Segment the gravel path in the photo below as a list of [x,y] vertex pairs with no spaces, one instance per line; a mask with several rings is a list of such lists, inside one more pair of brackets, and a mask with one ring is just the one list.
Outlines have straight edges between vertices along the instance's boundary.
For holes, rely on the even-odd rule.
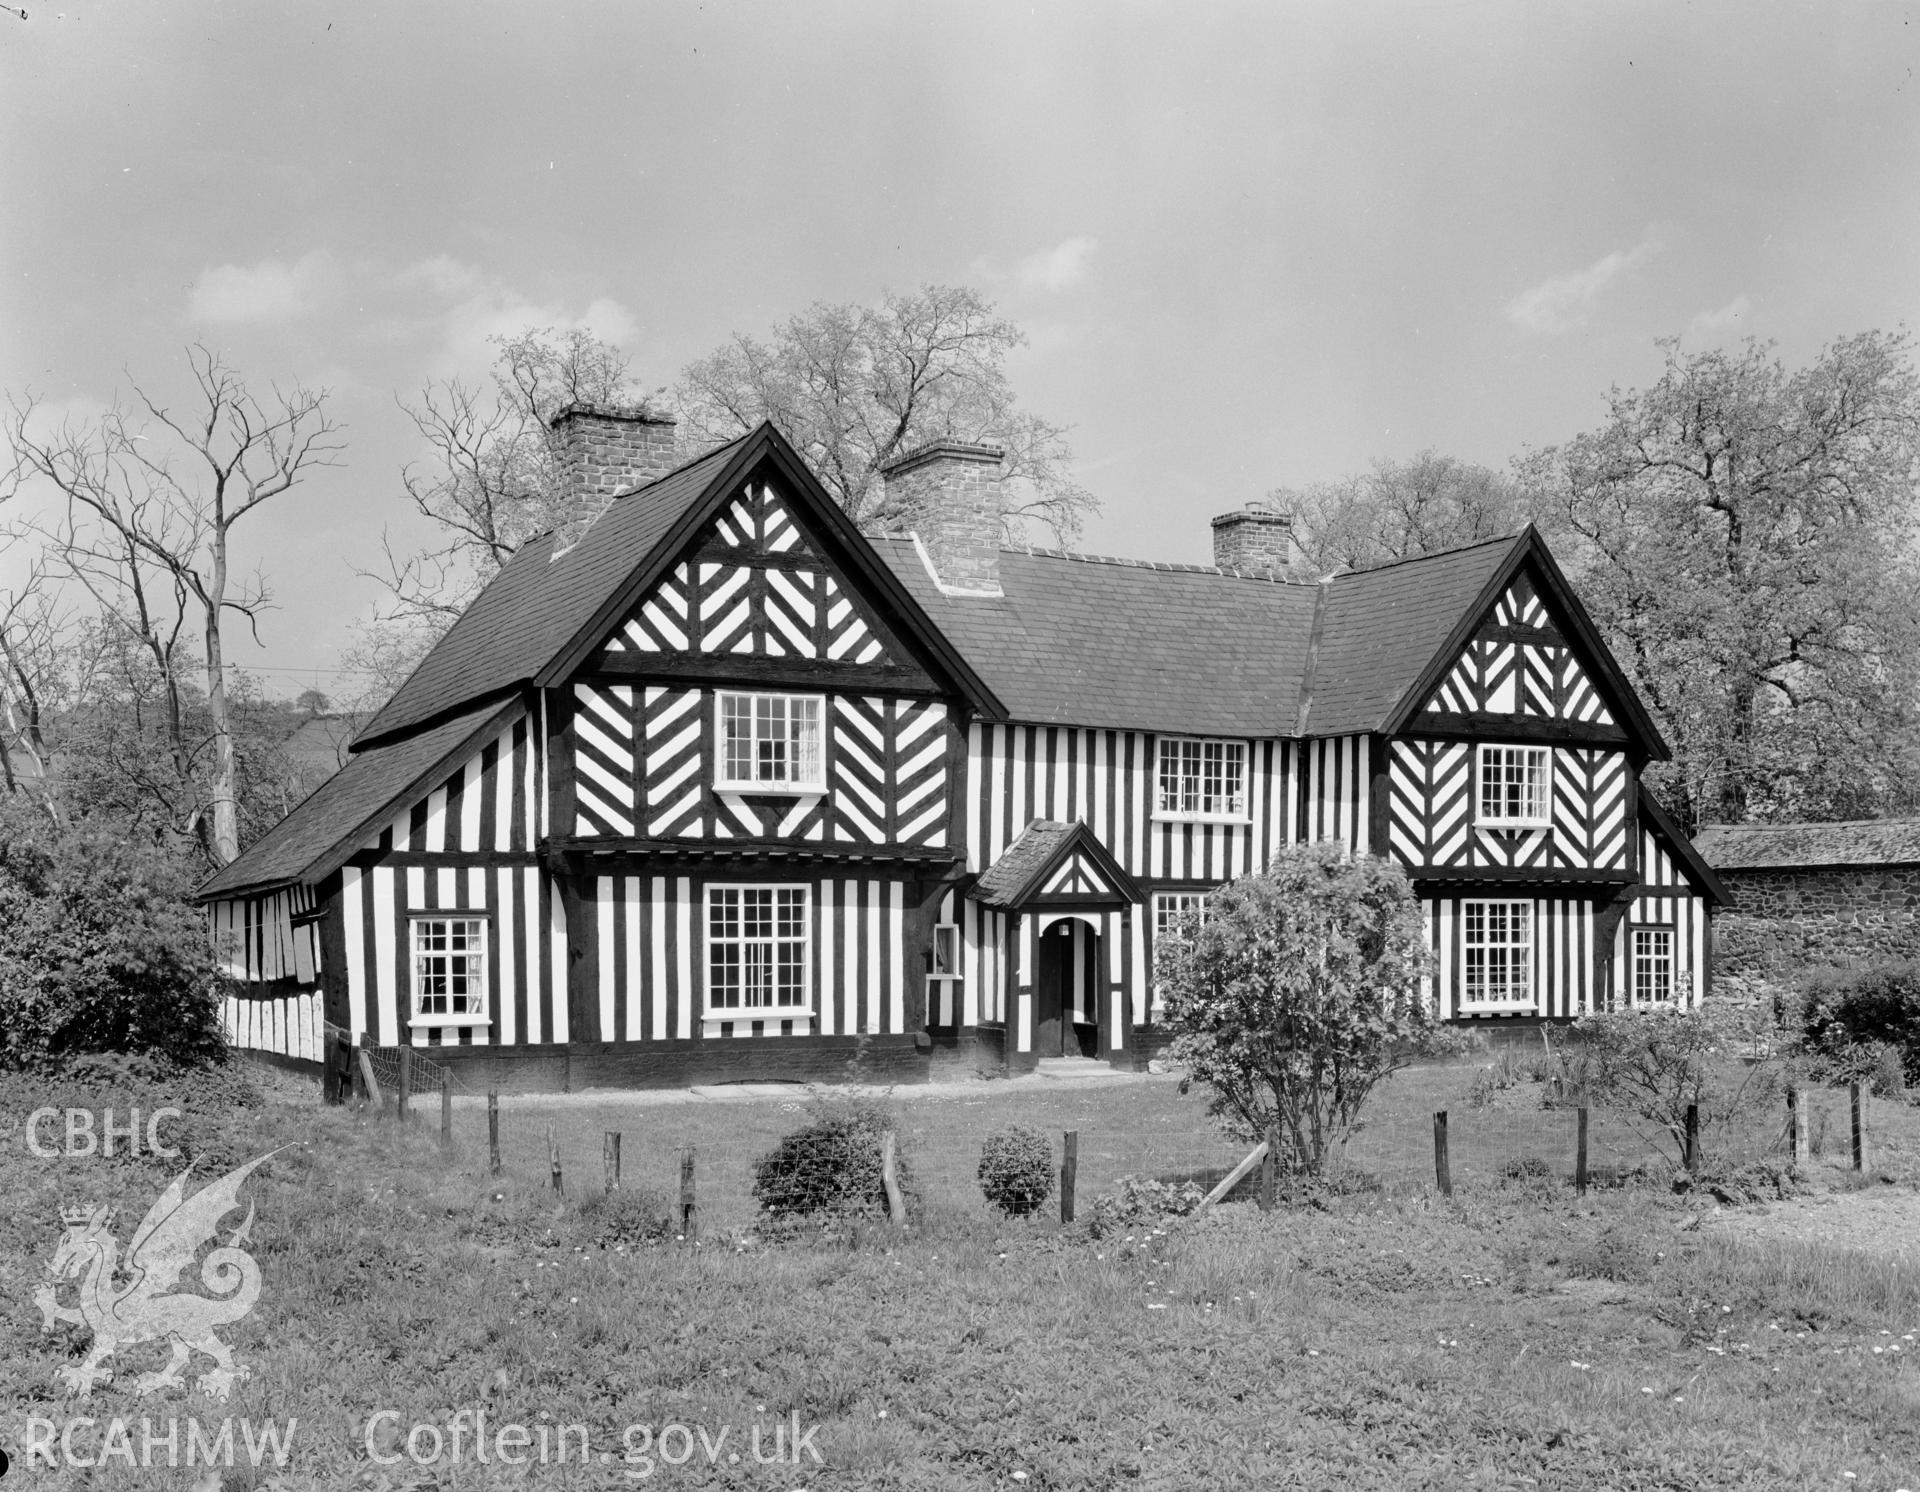
[[1722,1209],[1703,1223],[1701,1228],[1752,1241],[1785,1240],[1872,1252],[1920,1264],[1920,1191],[1909,1185],[1879,1185],[1857,1192],[1835,1192],[1747,1207]]

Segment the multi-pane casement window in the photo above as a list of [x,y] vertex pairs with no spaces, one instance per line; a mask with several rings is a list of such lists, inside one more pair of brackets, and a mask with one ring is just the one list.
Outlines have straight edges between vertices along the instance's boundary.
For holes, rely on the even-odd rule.
[[452,916],[420,916],[410,919],[413,968],[413,1025],[454,1026],[486,1023],[486,987],[487,921],[483,918]]
[[1162,817],[1243,821],[1247,818],[1246,749],[1245,742],[1207,739],[1161,737],[1158,746],[1158,771],[1157,814]]
[[960,951],[960,930],[957,924],[943,923],[934,926],[931,951],[930,978],[937,980],[958,980],[962,973]]
[[1534,1000],[1533,975],[1533,904],[1529,901],[1469,901],[1462,903],[1463,1005],[1486,1007],[1532,1007]]
[[1478,823],[1484,827],[1543,828],[1551,826],[1551,750],[1547,747],[1482,745],[1478,752]]
[[1154,894],[1154,927],[1156,940],[1179,937],[1191,916],[1203,924],[1206,919],[1208,897],[1206,893],[1186,892],[1160,892]]
[[823,733],[824,700],[818,696],[722,692],[718,698],[720,745],[716,785],[723,789],[781,793],[825,792]]
[[706,889],[708,1006],[713,1015],[751,1018],[801,1013],[809,1008],[810,890],[804,886],[768,885],[712,885]]
[[1674,997],[1674,930],[1670,927],[1633,927],[1632,932],[1632,1001],[1636,1005],[1671,1001]]

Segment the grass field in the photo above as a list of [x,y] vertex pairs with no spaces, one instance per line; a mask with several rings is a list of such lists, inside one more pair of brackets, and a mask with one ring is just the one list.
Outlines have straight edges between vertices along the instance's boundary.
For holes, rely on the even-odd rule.
[[[128,1418],[137,1456],[140,1418],[298,1422],[285,1466],[236,1466],[225,1486],[341,1487],[1172,1488],[1739,1488],[1920,1486],[1920,1279],[1890,1258],[1720,1237],[1658,1186],[1575,1194],[1555,1182],[1503,1184],[1470,1159],[1450,1203],[1425,1184],[1431,1108],[1462,1104],[1468,1069],[1409,1073],[1355,1153],[1415,1154],[1387,1188],[1272,1214],[1232,1204],[1205,1220],[1095,1239],[1082,1227],[996,1221],[968,1190],[981,1136],[1015,1119],[1081,1132],[1082,1205],[1122,1173],[1180,1174],[1228,1164],[1238,1153],[1168,1081],[1031,1092],[1009,1084],[898,1102],[928,1207],[906,1238],[874,1228],[849,1245],[767,1248],[744,1237],[745,1163],[800,1117],[779,1103],[509,1105],[507,1174],[486,1176],[481,1109],[459,1110],[463,1145],[444,1156],[428,1123],[408,1130],[289,1091],[235,1114],[209,1093],[183,1126],[201,1177],[282,1145],[249,1186],[264,1290],[254,1311],[225,1332],[251,1373],[223,1408],[179,1391],[138,1398],[129,1384],[165,1354],[142,1346],[86,1406],[62,1398],[53,1370],[81,1354],[83,1331],[42,1332],[31,1298],[60,1235],[63,1203],[115,1201],[121,1243],[180,1163],[30,1156],[14,1123],[1,1156],[0,1276],[9,1282],[0,1342],[0,1434],[15,1463],[8,1487],[187,1488],[200,1474],[184,1467],[25,1465],[28,1419]],[[698,1244],[628,1245],[597,1199],[601,1132],[622,1131],[629,1186],[665,1184],[676,1145],[695,1145],[708,1232]],[[427,1467],[402,1455],[405,1432],[485,1411],[490,1435],[511,1424],[552,1432],[546,1465],[481,1464],[471,1442]],[[1528,1146],[1557,1164],[1561,1115],[1486,1109],[1484,1144],[1454,1136],[1469,1157]],[[821,1462],[756,1465],[749,1435],[798,1418]],[[1908,1119],[1890,1109],[1874,1118],[1890,1174],[1904,1176]],[[549,1117],[571,1168],[562,1199],[542,1185]],[[689,1427],[624,1463],[626,1426]],[[76,1098],[0,1089],[0,1116]],[[98,1427],[75,1434],[82,1455],[101,1450]],[[588,1461],[558,1427],[586,1426]]]

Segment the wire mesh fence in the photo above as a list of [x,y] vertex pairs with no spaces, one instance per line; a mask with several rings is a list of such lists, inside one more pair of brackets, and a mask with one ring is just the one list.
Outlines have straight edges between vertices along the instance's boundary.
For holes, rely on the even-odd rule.
[[[810,1117],[812,1096],[693,1100],[659,1093],[491,1094],[419,1049],[354,1048],[350,1097],[443,1138],[447,1164],[475,1176],[577,1198],[612,1188],[650,1193],[666,1217],[679,1221],[690,1202],[703,1232],[748,1230],[759,1215],[753,1189],[756,1164]],[[1639,1179],[1663,1185],[1682,1165],[1686,1137],[1619,1110],[1557,1105],[1524,1091],[1510,1101],[1469,1099],[1465,1068],[1406,1074],[1371,1104],[1365,1121],[1332,1161],[1336,1169],[1396,1193],[1518,1182],[1573,1184],[1581,1173],[1599,1189]],[[1081,1214],[1128,1176],[1213,1190],[1246,1156],[1248,1147],[1206,1117],[1200,1099],[1176,1099],[1171,1083],[1159,1079],[1147,1101],[1132,1083],[1102,1084],[1083,1092],[1010,1094],[1008,1085],[980,1083],[977,1091],[923,1097],[906,1088],[891,1095],[904,1167],[920,1215],[989,1215],[977,1178],[981,1147],[988,1133],[1024,1121],[1048,1133],[1059,1157],[1068,1131],[1077,1136],[1075,1188]],[[1854,1089],[1800,1089],[1801,1165],[1864,1166],[1882,1135],[1912,1127],[1908,1106]],[[1725,1123],[1703,1116],[1695,1140],[1699,1166],[1722,1173],[1759,1163],[1784,1168],[1796,1162],[1792,1116],[1784,1102]],[[1261,1173],[1255,1168],[1235,1196],[1253,1195]],[[1862,1152],[1853,1150],[1856,1103]]]

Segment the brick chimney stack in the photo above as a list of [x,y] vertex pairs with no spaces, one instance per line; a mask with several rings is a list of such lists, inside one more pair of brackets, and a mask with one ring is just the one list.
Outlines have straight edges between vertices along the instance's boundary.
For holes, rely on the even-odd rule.
[[1001,531],[1000,467],[1005,453],[1002,447],[938,438],[906,452],[883,468],[888,507],[899,515],[898,522],[910,531],[922,557],[943,595],[997,597],[1004,594],[999,581],[998,560]]
[[550,420],[552,444],[559,468],[561,494],[556,510],[554,558],[571,548],[618,495],[665,475],[677,465],[676,417],[653,412],[644,406],[605,406],[574,402],[560,409]]
[[1214,562],[1217,567],[1247,574],[1262,574],[1278,578],[1286,574],[1290,555],[1292,516],[1273,507],[1269,502],[1249,502],[1240,510],[1212,518]]

